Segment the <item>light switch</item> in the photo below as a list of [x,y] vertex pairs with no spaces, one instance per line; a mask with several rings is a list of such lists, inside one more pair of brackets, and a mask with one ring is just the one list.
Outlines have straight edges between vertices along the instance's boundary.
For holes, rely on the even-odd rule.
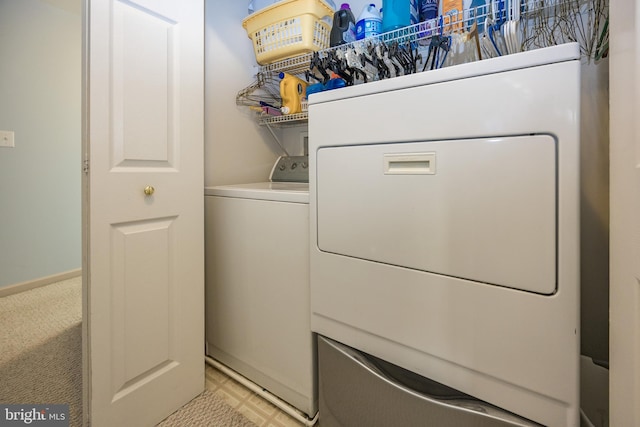
[[4,131],[0,130],[0,147],[15,147],[14,135],[14,131]]

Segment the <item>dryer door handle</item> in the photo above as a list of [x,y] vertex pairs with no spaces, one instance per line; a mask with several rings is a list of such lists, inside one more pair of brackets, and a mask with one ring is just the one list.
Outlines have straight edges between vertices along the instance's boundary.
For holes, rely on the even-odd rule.
[[427,153],[398,153],[384,154],[384,175],[436,175],[436,152],[429,152]]

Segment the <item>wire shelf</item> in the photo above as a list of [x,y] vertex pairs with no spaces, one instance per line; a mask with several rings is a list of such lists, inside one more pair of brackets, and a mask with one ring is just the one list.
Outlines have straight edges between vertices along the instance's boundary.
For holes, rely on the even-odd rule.
[[307,111],[299,113],[277,116],[265,114],[259,114],[259,123],[263,125],[281,125],[285,124],[294,125],[299,122],[303,122],[308,120],[308,113]]
[[[527,0],[517,1],[491,0],[487,4],[451,15],[443,15],[433,19],[365,39],[330,48],[314,53],[308,53],[259,67],[259,82],[239,92],[236,101],[238,105],[256,105],[256,100],[262,100],[256,93],[263,91],[268,94],[263,97],[269,104],[280,106],[277,72],[285,72],[296,75],[302,75],[313,70],[313,60],[334,55],[343,55],[351,49],[362,52],[376,45],[401,45],[415,53],[415,60],[420,60],[420,67],[415,66],[412,72],[426,71],[434,40],[443,36],[466,36],[467,56],[452,54],[447,60],[437,64],[436,68],[484,59],[488,57],[535,49],[570,42],[579,42],[583,57],[596,60],[606,57],[608,50],[608,0]],[[305,113],[276,116],[258,113],[259,124],[278,125],[285,123],[306,121],[309,116]],[[517,20],[519,24],[509,28],[512,35],[509,43],[506,42],[504,23]],[[502,38],[501,46],[490,37],[489,25],[497,40]],[[508,6],[515,3],[521,5],[517,10]],[[376,76],[373,80],[392,77],[388,76]]]
[[273,73],[286,72],[292,74],[304,74],[305,71],[309,69],[309,65],[313,56],[313,53],[307,53],[291,58],[284,59],[261,67],[260,71],[264,73]]

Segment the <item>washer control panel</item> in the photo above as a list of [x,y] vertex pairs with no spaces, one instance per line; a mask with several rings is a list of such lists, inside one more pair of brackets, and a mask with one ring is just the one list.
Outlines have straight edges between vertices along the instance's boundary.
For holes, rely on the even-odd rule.
[[276,162],[272,170],[270,180],[276,182],[309,182],[309,171],[308,173],[309,163],[308,156],[280,156]]

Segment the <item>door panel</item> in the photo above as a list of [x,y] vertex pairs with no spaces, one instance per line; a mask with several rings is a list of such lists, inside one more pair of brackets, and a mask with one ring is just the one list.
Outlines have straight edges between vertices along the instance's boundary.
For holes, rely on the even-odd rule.
[[318,248],[327,252],[542,294],[553,294],[557,289],[556,250],[557,217],[556,212],[556,140],[547,134],[526,136],[404,143],[394,143],[339,147],[323,147],[317,151]]
[[168,162],[175,141],[171,131],[176,128],[178,118],[174,106],[174,94],[179,90],[174,69],[175,49],[179,33],[176,22],[133,4],[114,2],[113,93],[114,160],[116,165],[126,165],[128,161],[142,160]]
[[84,157],[89,160],[85,184],[85,294],[86,408],[92,426],[133,425],[154,425],[204,390],[203,343],[204,339],[203,184],[203,0],[163,1],[88,0],[86,36],[85,137]]
[[[162,219],[114,225],[112,247],[114,280],[112,314],[114,321],[114,343],[112,357],[115,363],[114,377],[118,379],[114,384],[116,393],[121,393],[135,386],[164,368],[177,366],[172,361],[177,351],[169,326],[177,319],[171,317],[170,292],[175,279],[171,277],[170,261],[171,257],[170,253],[174,245],[171,226],[174,221]],[[154,304],[144,311],[139,310],[149,301],[149,295],[154,295]]]

